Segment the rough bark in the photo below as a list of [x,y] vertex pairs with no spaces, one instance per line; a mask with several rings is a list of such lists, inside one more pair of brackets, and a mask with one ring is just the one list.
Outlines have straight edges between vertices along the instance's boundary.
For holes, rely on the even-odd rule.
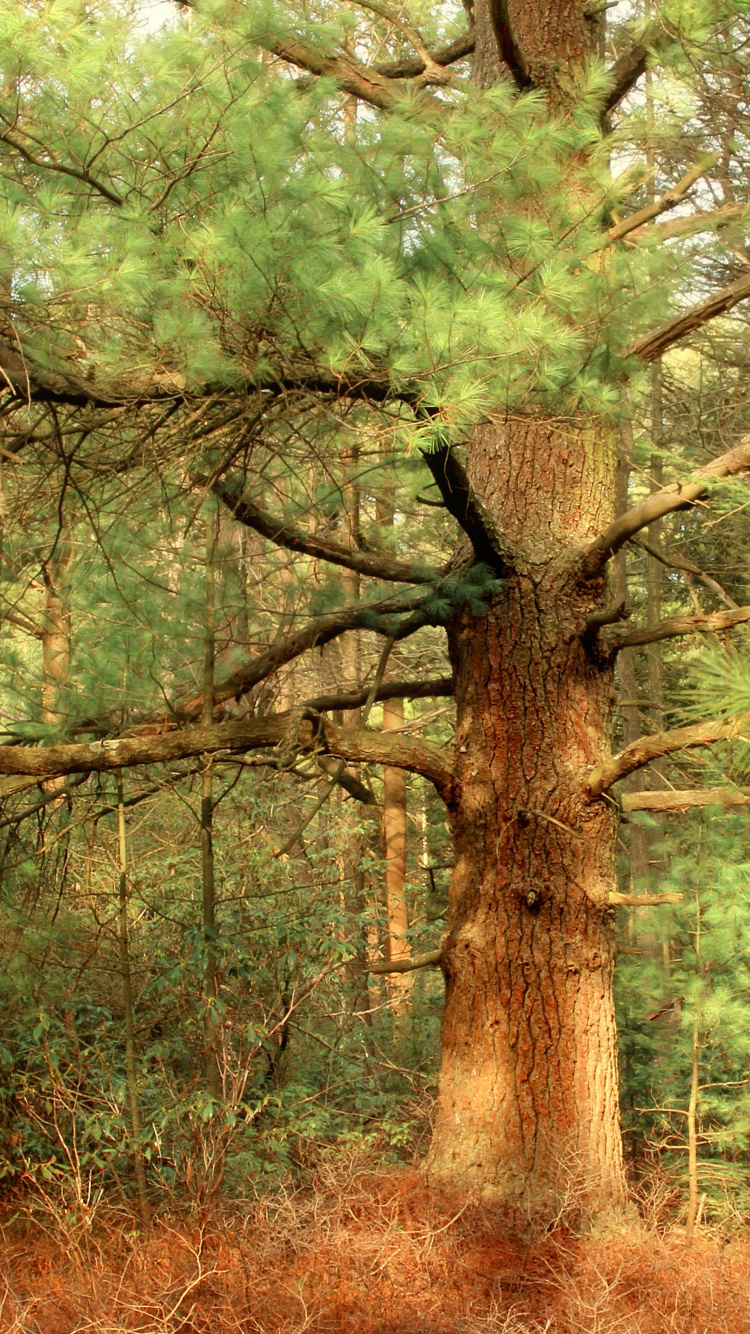
[[613,695],[610,667],[587,652],[585,626],[601,588],[577,581],[580,553],[613,516],[615,449],[613,443],[582,427],[563,428],[530,420],[480,428],[471,445],[470,478],[494,520],[516,549],[515,569],[482,622],[465,611],[449,627],[458,718],[455,797],[451,812],[457,857],[443,964],[447,986],[438,1113],[428,1172],[432,1183],[448,1183],[537,1212],[566,1203],[587,1212],[618,1208],[624,1197],[618,1106],[616,1035],[612,990],[614,943],[609,896],[615,885],[616,810],[607,802],[590,802],[587,765],[607,748]]

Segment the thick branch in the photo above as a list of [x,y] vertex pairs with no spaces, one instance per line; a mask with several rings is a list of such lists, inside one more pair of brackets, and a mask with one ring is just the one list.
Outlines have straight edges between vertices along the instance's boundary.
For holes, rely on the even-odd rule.
[[23,775],[41,779],[76,773],[105,772],[147,764],[168,763],[204,754],[229,753],[283,746],[309,751],[319,747],[327,754],[354,763],[369,762],[388,765],[420,774],[430,779],[444,796],[450,796],[453,780],[448,757],[440,748],[413,738],[364,729],[350,730],[327,724],[318,727],[313,719],[303,718],[295,722],[288,714],[264,718],[193,726],[147,736],[127,736],[91,744],[63,744],[46,747],[0,747],[0,775]]
[[683,812],[689,809],[717,805],[726,807],[743,806],[750,803],[750,793],[741,789],[715,787],[711,788],[670,791],[662,789],[621,794],[621,806],[625,813],[641,810],[655,811],[660,813]]
[[668,619],[654,626],[621,632],[609,639],[612,649],[618,652],[625,647],[636,647],[675,637],[698,633],[718,632],[746,622],[750,621],[750,607],[740,607],[735,610]]
[[341,89],[381,110],[390,110],[404,95],[403,89],[398,82],[381,73],[377,69],[366,66],[347,53],[329,56],[308,46],[292,35],[284,37],[276,34],[269,34],[258,38],[260,45],[281,59],[317,76],[324,76],[335,79]]
[[593,798],[607,791],[613,784],[653,761],[685,749],[712,745],[725,740],[730,740],[740,735],[748,719],[740,718],[727,723],[705,722],[643,737],[633,742],[617,755],[600,763],[592,772],[589,781],[589,789]]
[[635,85],[645,71],[649,51],[655,51],[667,38],[666,30],[656,22],[647,28],[641,39],[636,41],[618,57],[608,72],[612,85],[611,90],[605,99],[604,112],[608,113],[615,109]]
[[230,482],[216,481],[211,489],[227,506],[237,520],[279,546],[356,571],[361,574],[394,582],[425,584],[434,583],[439,576],[438,572],[428,570],[424,566],[407,564],[384,554],[377,554],[356,550],[334,541],[317,537],[295,524],[268,513],[245,496]]
[[[406,682],[388,681],[375,692],[374,701],[405,698],[412,699],[432,697],[448,697],[453,695],[453,683],[450,677],[420,682]],[[337,710],[351,710],[361,707],[369,696],[369,689],[366,687],[359,691],[346,694],[324,695],[304,701],[304,705],[321,713]]]
[[740,302],[750,297],[750,274],[745,276],[719,290],[706,300],[696,305],[650,332],[635,343],[627,350],[627,354],[646,362],[657,360],[672,346],[717,317],[726,313]]
[[512,567],[512,552],[472,488],[465,470],[453,449],[448,446],[431,452],[423,451],[423,457],[441,494],[446,508],[457,521],[470,540],[478,560],[501,574],[509,571]]
[[601,537],[596,540],[586,554],[582,571],[585,577],[594,577],[612,556],[631,538],[642,529],[668,514],[689,507],[705,493],[707,485],[711,480],[737,475],[750,469],[750,434],[735,447],[717,458],[684,483],[674,483],[651,495],[614,521]]
[[328,777],[333,779],[341,787],[354,799],[364,806],[380,806],[374,795],[359,778],[356,774],[346,769],[341,769],[341,764],[332,757],[320,756],[318,760],[319,767]]
[[517,87],[522,91],[530,87],[531,83],[528,65],[514,31],[508,0],[495,0],[490,9],[499,50],[503,61],[512,76]]

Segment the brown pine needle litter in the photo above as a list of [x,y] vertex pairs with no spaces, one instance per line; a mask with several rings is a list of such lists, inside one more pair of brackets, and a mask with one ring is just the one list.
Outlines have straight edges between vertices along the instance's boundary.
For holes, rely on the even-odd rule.
[[279,1186],[252,1200],[215,1205],[200,1218],[157,1218],[147,1235],[117,1216],[98,1216],[88,1229],[69,1230],[24,1216],[17,1197],[0,1252],[0,1332],[8,1334],[391,1334],[750,1334],[750,1241],[698,1234],[689,1245],[681,1231],[634,1224],[627,1233],[600,1239],[578,1236],[566,1229],[529,1241],[497,1211],[454,1196],[431,1196],[416,1170],[379,1171],[352,1159],[323,1164],[305,1186]]

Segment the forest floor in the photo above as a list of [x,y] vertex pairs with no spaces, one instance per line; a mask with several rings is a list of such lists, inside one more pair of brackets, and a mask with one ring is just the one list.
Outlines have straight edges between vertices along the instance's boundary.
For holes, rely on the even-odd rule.
[[251,1334],[532,1334],[750,1334],[750,1240],[723,1238],[701,1230],[690,1243],[679,1230],[645,1225],[611,1238],[580,1237],[564,1227],[542,1238],[521,1240],[494,1211],[455,1199],[429,1196],[415,1170],[376,1171],[352,1160],[323,1166],[306,1186],[278,1188],[248,1202],[216,1205],[202,1217],[156,1219],[148,1233],[102,1214],[84,1236],[70,1225],[66,1236],[41,1215],[9,1219],[0,1248],[0,1331],[4,1334]]

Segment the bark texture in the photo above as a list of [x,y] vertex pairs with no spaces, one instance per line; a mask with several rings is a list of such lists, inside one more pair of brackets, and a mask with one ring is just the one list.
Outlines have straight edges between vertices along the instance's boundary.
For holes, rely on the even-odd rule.
[[581,556],[594,535],[611,523],[616,455],[615,443],[581,427],[517,421],[478,430],[470,451],[471,482],[515,551],[515,569],[481,625],[466,611],[449,628],[458,718],[455,796],[452,812],[456,865],[451,888],[451,915],[443,962],[447,987],[438,1114],[428,1170],[432,1183],[448,1183],[539,1213],[569,1207],[589,1214],[618,1207],[625,1196],[618,1109],[618,1069],[612,984],[614,959],[613,914],[607,900],[615,885],[616,809],[589,796],[590,763],[608,749],[613,694],[610,665],[591,651],[584,624],[601,599],[601,583],[580,579]]

